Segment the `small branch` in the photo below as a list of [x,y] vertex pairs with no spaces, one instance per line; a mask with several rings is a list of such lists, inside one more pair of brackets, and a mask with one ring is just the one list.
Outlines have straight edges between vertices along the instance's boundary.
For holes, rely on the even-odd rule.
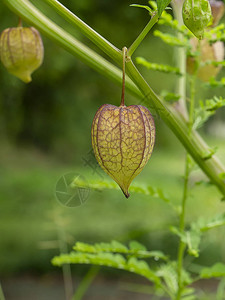
[[76,291],[72,299],[70,300],[79,300],[84,299],[84,296],[89,287],[92,283],[93,281],[96,277],[99,272],[99,267],[97,266],[92,266],[84,277],[76,290]]
[[129,56],[133,56],[132,55],[137,48],[143,40],[150,30],[158,20],[158,14],[159,13],[155,12],[146,26],[137,38],[129,48],[128,51],[127,55]]

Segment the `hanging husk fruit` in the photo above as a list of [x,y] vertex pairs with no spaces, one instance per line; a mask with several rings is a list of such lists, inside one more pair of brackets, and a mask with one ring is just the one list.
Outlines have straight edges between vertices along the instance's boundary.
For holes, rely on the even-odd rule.
[[182,12],[183,18],[184,23],[189,30],[199,39],[203,39],[204,35],[204,31],[211,19],[211,8],[208,0],[185,0],[183,4]]
[[10,73],[14,75],[26,83],[31,82],[31,74],[42,64],[43,60],[44,52],[43,45],[41,37],[39,33],[34,27],[28,27],[30,28],[18,26],[20,27],[9,28],[5,29],[1,34],[0,39],[0,51],[1,61],[8,71]]
[[104,171],[115,180],[120,187],[127,198],[129,197],[128,189],[132,181],[142,170],[151,156],[155,140],[155,127],[153,118],[148,109],[140,105],[133,105],[126,107],[124,104],[118,107],[110,104],[104,104],[97,111],[92,124],[92,145],[97,161]]
[[[190,40],[193,52],[199,51],[199,59],[200,65],[198,69],[197,75],[202,81],[209,82],[210,78],[214,77],[218,74],[222,67],[221,65],[216,66],[216,65],[206,63],[212,61],[219,62],[224,60],[224,43],[220,41],[211,44],[206,38],[200,41],[195,37]],[[212,15],[212,23],[210,27],[213,27],[217,25],[224,14],[225,8],[224,4],[220,1],[210,0],[209,2],[211,7]],[[187,70],[189,74],[194,74],[198,63],[195,57],[187,56]]]

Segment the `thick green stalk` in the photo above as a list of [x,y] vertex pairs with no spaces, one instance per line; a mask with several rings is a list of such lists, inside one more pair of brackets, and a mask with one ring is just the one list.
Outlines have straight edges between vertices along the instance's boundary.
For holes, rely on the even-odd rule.
[[[225,183],[219,175],[225,171],[224,167],[220,162],[216,164],[217,159],[213,156],[206,160],[205,156],[210,153],[209,148],[199,143],[200,138],[197,132],[193,131],[189,138],[188,131],[188,127],[184,120],[172,106],[169,110],[149,86],[131,61],[127,63],[127,74],[129,75],[133,82],[127,78],[126,85],[128,91],[142,99],[150,109],[153,108],[157,113],[171,129],[200,167],[214,184],[219,188],[223,195],[225,195]],[[34,6],[27,0],[4,0],[11,10],[20,16],[29,23],[33,25],[62,47],[77,57],[88,65],[107,77],[121,85],[122,73],[113,65],[101,57],[101,56],[78,41],[44,15]],[[121,54],[120,65],[122,61],[122,51]]]

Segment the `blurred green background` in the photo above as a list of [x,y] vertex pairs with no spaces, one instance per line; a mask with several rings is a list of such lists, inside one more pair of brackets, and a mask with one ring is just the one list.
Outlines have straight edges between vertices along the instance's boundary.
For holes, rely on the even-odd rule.
[[[127,201],[120,191],[91,191],[85,205],[72,208],[62,206],[57,200],[54,194],[57,180],[63,175],[69,172],[75,172],[87,178],[106,180],[111,180],[99,170],[101,177],[85,162],[91,150],[91,141],[90,134],[93,117],[99,106],[105,103],[120,105],[121,87],[115,85],[43,36],[45,51],[45,58],[42,67],[33,74],[33,81],[26,85],[11,75],[0,64],[0,245],[0,274],[2,282],[28,274],[40,277],[49,274],[61,274],[61,270],[51,266],[50,259],[59,253],[58,239],[62,238],[70,251],[75,241],[92,242],[108,241],[115,239],[124,242],[134,239],[146,244],[151,250],[160,249],[175,259],[177,240],[169,231],[169,226],[178,223],[177,216],[163,200],[145,196],[140,194],[133,194]],[[63,3],[96,30],[119,48],[130,45],[148,21],[148,15],[144,10],[128,7],[133,1],[86,0],[78,1],[64,0]],[[149,185],[160,188],[177,204],[181,201],[185,152],[181,145],[160,119],[156,117],[156,145],[151,159],[141,174],[135,180],[136,185]],[[224,210],[224,204],[220,200],[221,196],[215,187],[208,185],[194,185],[195,181],[205,179],[201,172],[197,170],[193,172],[187,211],[187,223],[202,216],[211,216]],[[224,229],[220,228],[206,234],[201,247],[201,256],[195,263],[210,265],[218,261],[225,261]],[[165,63],[175,66],[176,56],[174,49],[164,44],[157,38],[149,34],[137,51],[134,56],[141,55],[152,62]],[[157,73],[140,68],[148,81],[157,93],[167,90],[174,93],[177,76]],[[224,109],[207,124],[208,132],[201,130],[211,146],[219,146],[218,155],[225,163],[225,150],[224,135],[215,133],[215,122],[224,122]],[[42,0],[37,5],[49,16],[79,39],[94,49],[96,48],[74,28],[58,16]],[[18,19],[1,1],[0,6],[0,30],[17,25]],[[214,94],[225,95],[225,88],[213,89],[206,88],[198,93],[200,99],[209,98]],[[88,267],[72,267],[74,274],[82,277]],[[136,104],[139,100],[126,93],[126,104]],[[114,273],[104,270],[112,276],[122,276],[121,272]],[[224,69],[218,77],[225,76]],[[63,233],[63,237],[59,235],[59,227]],[[9,299],[15,299],[9,292]],[[16,299],[29,299],[24,296]],[[164,31],[170,29],[161,27]],[[147,4],[140,1],[136,3]]]

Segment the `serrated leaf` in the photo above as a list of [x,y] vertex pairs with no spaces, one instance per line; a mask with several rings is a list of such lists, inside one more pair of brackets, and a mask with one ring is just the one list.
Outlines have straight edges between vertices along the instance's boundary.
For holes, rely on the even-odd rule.
[[180,99],[180,95],[165,91],[166,90],[162,90],[161,95],[164,99],[164,101],[166,101],[172,103],[173,103],[179,100]]
[[208,220],[203,220],[205,219],[199,221],[198,225],[200,229],[202,232],[207,231],[211,229],[225,225],[225,213],[221,214],[219,214],[216,216]]
[[217,109],[221,108],[221,107],[225,106],[225,98],[215,96],[211,99],[208,99],[204,101],[206,102],[200,101],[199,102],[199,107],[196,108],[195,113],[195,119],[194,123],[193,128],[196,129],[200,128],[209,118],[210,117],[216,113]]
[[[86,181],[82,180],[82,178],[78,178],[77,180],[76,178],[76,185],[74,184],[70,185],[75,188],[78,186],[83,188],[87,187],[91,189],[99,191],[106,189],[113,189],[119,190],[119,189],[118,185],[114,181],[109,181],[89,180],[88,185],[88,187]],[[147,185],[143,185],[143,183],[141,184],[135,184],[131,185],[130,190],[133,193],[140,193],[145,195],[150,196],[164,200],[166,202],[170,202],[169,198],[167,196],[163,191],[163,190],[156,187],[154,187]]]
[[133,256],[141,258],[154,258],[155,260],[164,259],[162,260],[167,260],[167,256],[165,256],[165,254],[160,251],[147,251],[145,246],[136,241],[131,241],[129,245],[129,248],[124,245],[123,244],[116,241],[113,241],[109,243],[97,243],[93,245],[88,244],[79,242],[77,242],[73,248],[76,251],[86,253],[119,253],[130,256],[130,255]]
[[172,18],[171,14],[170,14],[165,11],[163,11],[163,12],[160,19],[159,18],[158,24],[162,25],[166,25],[171,27],[171,28],[176,30],[177,31],[181,33],[185,36],[189,37],[193,35],[187,30],[186,26],[182,25],[179,25],[179,24],[178,20]]
[[183,40],[174,35],[163,33],[161,31],[157,30],[155,30],[153,34],[158,37],[164,42],[172,46],[183,47],[190,48],[190,45],[187,39],[188,38],[183,38]]
[[159,277],[162,277],[166,285],[172,294],[176,294],[178,287],[177,276],[176,267],[174,263],[169,263],[161,266],[160,267],[157,273]]
[[209,82],[205,83],[205,86],[216,87],[224,87],[225,85],[225,77],[221,78],[222,79],[218,81],[214,79],[216,78],[212,77]]
[[172,0],[156,0],[158,9],[158,15],[161,16],[161,15],[164,10],[169,4],[171,1]]
[[75,246],[73,248],[74,250],[82,252],[95,253],[96,253],[96,251],[95,246],[89,244],[78,242],[77,242]]
[[136,241],[131,241],[129,244],[129,248],[134,251],[145,251],[147,250],[145,246]]
[[155,275],[154,271],[149,268],[148,264],[144,261],[138,260],[133,257],[126,260],[123,256],[119,254],[105,253],[86,253],[72,252],[69,254],[64,254],[57,256],[52,259],[52,264],[56,266],[61,266],[64,264],[91,264],[95,265],[111,267],[119,269],[122,269],[127,271],[132,272],[145,277],[149,280],[158,284],[161,280]]
[[199,255],[199,247],[201,239],[201,233],[199,231],[191,230],[186,232],[186,241],[188,248],[188,253],[193,256],[196,257],[200,256]]
[[136,60],[137,63],[142,65],[149,69],[166,73],[172,73],[178,75],[182,75],[182,74],[179,69],[179,68],[174,67],[167,65],[152,63],[141,57],[137,57]]
[[205,37],[209,40],[210,43],[214,43],[218,41],[225,41],[225,27],[224,23],[223,23],[219,25],[206,31],[205,33]]
[[225,264],[221,263],[217,263],[215,264],[211,267],[205,268],[202,269],[200,275],[201,278],[206,278],[221,277],[225,276]]
[[200,229],[195,228],[191,228],[191,230],[190,230],[182,232],[176,227],[172,226],[170,228],[172,232],[180,237],[181,241],[187,245],[189,255],[191,255],[197,257],[199,256],[199,247],[202,233],[201,233]]

